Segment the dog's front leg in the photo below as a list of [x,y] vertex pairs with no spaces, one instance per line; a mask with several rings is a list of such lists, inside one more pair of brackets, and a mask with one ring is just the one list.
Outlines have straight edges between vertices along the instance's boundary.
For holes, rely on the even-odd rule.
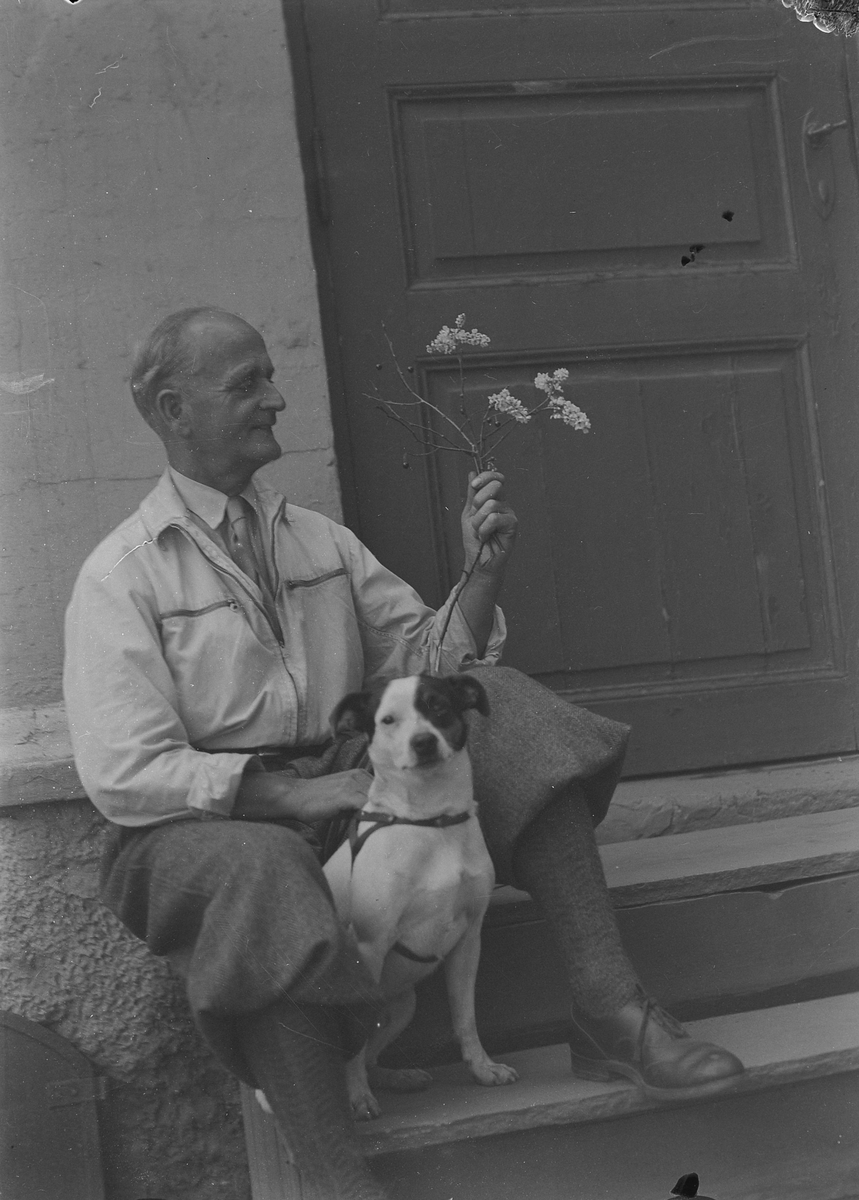
[[[381,1115],[381,1110],[372,1092],[367,1073],[367,1060],[368,1048],[378,1037],[378,1028],[359,1051],[346,1064],[348,1094],[353,1115],[356,1120],[370,1120]],[[384,951],[377,943],[362,941],[359,936],[357,940],[361,958],[378,984],[380,980],[385,956]],[[383,1014],[381,1018],[382,1027],[387,1023],[387,1014]]]
[[379,1116],[381,1110],[371,1090],[367,1076],[366,1057],[366,1044],[346,1065],[348,1094],[353,1116],[356,1120],[370,1120]]
[[454,1031],[459,1043],[463,1059],[478,1082],[487,1086],[512,1083],[519,1077],[513,1068],[490,1060],[480,1041],[476,1026],[474,996],[480,953],[480,920],[472,924],[445,960],[446,981]]
[[428,1072],[415,1068],[390,1068],[377,1066],[378,1055],[399,1036],[410,1023],[415,1011],[416,997],[414,987],[409,987],[390,999],[382,1022],[375,1032],[371,1035],[366,1047],[366,1062],[367,1076],[371,1087],[398,1092],[414,1092],[424,1090],[432,1085],[432,1077]]

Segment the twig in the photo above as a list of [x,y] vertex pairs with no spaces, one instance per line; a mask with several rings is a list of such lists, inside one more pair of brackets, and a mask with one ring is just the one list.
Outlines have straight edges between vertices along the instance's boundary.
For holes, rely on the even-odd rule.
[[381,412],[390,419],[402,425],[410,431],[416,439],[426,446],[433,446],[438,449],[453,450],[464,455],[471,452],[464,446],[458,445],[450,438],[441,431],[432,430],[433,436],[441,438],[449,444],[445,446],[439,446],[414,432],[418,430],[422,436],[426,434],[426,428],[421,424],[408,420],[390,409],[392,403],[380,397],[375,397],[365,393],[365,398],[376,401]]
[[473,443],[462,428],[436,405],[416,391],[408,382],[397,359],[392,342],[385,330],[384,335],[388,344],[389,350],[400,380],[410,395],[414,396],[417,402],[428,407],[439,415],[459,433],[468,444],[471,451],[475,449]]
[[465,406],[464,387],[464,376],[463,357],[460,352],[457,356],[459,372],[460,411],[469,430],[472,440],[474,439],[474,428],[469,414]]
[[[464,590],[480,562],[484,547],[488,548],[489,542],[482,544],[474,561],[466,571],[453,593],[438,642],[435,665],[435,673],[439,675],[441,663],[441,656],[445,638],[455,609]],[[488,541],[494,541],[494,537]]]

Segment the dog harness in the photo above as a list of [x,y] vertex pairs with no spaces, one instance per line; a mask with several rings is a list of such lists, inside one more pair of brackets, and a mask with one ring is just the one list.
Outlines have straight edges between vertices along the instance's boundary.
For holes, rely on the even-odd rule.
[[[383,812],[362,810],[355,813],[350,821],[348,832],[353,867],[358,853],[372,834],[385,827],[400,824],[440,829],[463,823],[472,815],[466,811],[455,814],[442,814],[432,818],[414,819],[394,816]],[[420,956],[400,942],[396,942],[392,949],[409,960],[424,964],[440,962],[438,956]],[[370,828],[359,835],[358,827],[361,822],[371,822]]]

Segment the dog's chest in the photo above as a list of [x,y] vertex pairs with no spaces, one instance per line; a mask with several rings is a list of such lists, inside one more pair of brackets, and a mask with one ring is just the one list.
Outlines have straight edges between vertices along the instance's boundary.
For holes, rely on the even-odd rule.
[[392,893],[399,896],[401,904],[391,906],[400,910],[399,926],[403,929],[419,924],[428,937],[432,926],[437,929],[440,937],[445,940],[445,931],[459,925],[479,918],[486,906],[494,881],[493,867],[475,819],[471,818],[465,831],[433,831],[435,837],[422,837],[422,853],[416,854],[413,841],[410,855],[403,846],[399,855],[392,846],[386,865],[392,877]]

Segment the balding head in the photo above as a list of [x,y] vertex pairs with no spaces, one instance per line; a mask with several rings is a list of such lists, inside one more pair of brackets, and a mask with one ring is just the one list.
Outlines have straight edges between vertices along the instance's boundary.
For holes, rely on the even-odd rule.
[[193,376],[198,364],[197,334],[213,325],[241,323],[246,324],[238,317],[214,306],[203,306],[183,309],[164,318],[155,328],[137,352],[131,371],[130,384],[133,399],[144,420],[163,438],[165,433],[154,403],[162,388],[180,385],[183,380]]
[[243,319],[211,306],[183,310],[164,319],[155,329],[136,357],[131,377],[132,396],[143,417],[163,441],[170,465],[178,472],[232,496],[240,493],[257,469],[280,457],[282,450],[273,432],[277,417],[286,405],[273,381],[274,368],[261,334]]

